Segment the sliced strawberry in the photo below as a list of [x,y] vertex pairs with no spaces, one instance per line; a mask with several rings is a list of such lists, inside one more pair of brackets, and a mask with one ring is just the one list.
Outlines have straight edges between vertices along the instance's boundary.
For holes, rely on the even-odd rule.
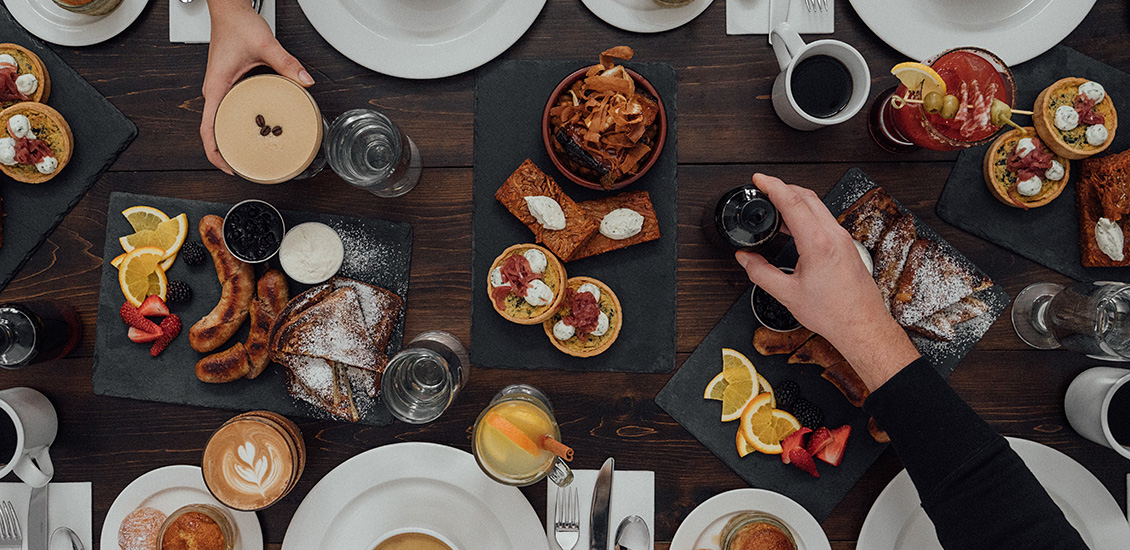
[[128,331],[128,336],[130,340],[136,343],[147,343],[152,342],[159,338],[162,334],[160,327],[155,333],[149,333],[135,327],[130,327]]
[[178,316],[174,314],[170,314],[164,318],[160,325],[160,330],[164,332],[160,337],[153,342],[150,353],[154,357],[158,356],[181,331],[182,325]]
[[129,302],[125,302],[120,309],[120,315],[123,321],[128,325],[148,333],[159,333],[158,325],[146,318]]
[[143,316],[148,317],[158,316],[163,317],[169,315],[170,311],[163,299],[156,295],[149,295],[142,303],[138,310]]
[[806,449],[810,455],[814,456],[833,440],[833,436],[831,432],[828,428],[822,426],[817,429],[810,438]]
[[851,425],[845,425],[830,431],[834,439],[814,456],[833,466],[839,466],[851,431]]
[[793,449],[804,449],[804,435],[811,432],[811,429],[802,427],[785,438],[781,443],[782,447],[781,459],[784,464],[789,464],[791,459],[790,454]]
[[799,447],[794,449],[790,453],[790,462],[797,467],[813,476],[818,478],[820,477],[811,455],[804,449]]

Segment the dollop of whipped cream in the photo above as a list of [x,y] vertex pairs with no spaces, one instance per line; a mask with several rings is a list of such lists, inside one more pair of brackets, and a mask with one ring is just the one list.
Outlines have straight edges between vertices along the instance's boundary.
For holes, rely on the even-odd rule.
[[1023,138],[1018,141],[1015,150],[1016,153],[1019,158],[1024,158],[1031,152],[1036,149],[1036,145],[1031,138]]
[[1065,168],[1059,161],[1052,159],[1052,166],[1047,169],[1045,173],[1046,179],[1053,181],[1061,180],[1065,174]]
[[559,203],[552,198],[547,196],[526,196],[525,198],[529,211],[534,217],[545,229],[554,230],[563,230],[566,226],[566,219],[563,211]]
[[1095,236],[1096,242],[1100,250],[1114,261],[1123,261],[1124,257],[1124,236],[1120,227],[1109,219],[1103,217],[1098,220],[1095,229]]
[[0,163],[9,166],[17,164],[15,158],[16,154],[15,145],[15,140],[9,136],[4,138],[0,138]]
[[6,66],[12,68],[18,68],[17,62],[12,55],[8,54],[0,54],[0,69]]
[[531,280],[528,285],[526,293],[524,297],[525,301],[531,305],[537,307],[544,306],[552,303],[554,296],[552,289],[546,283],[539,279]]
[[[531,270],[535,273],[544,273],[548,266],[548,260],[543,252],[536,249],[529,249],[524,252],[523,255],[530,265]],[[501,282],[501,275],[499,275],[499,279]]]
[[1096,103],[1100,103],[1105,97],[1105,88],[1100,84],[1093,81],[1089,81],[1079,85],[1079,92],[1087,97]]
[[38,80],[33,74],[24,74],[16,78],[15,83],[19,92],[26,96],[30,96],[35,93],[38,87]]
[[57,159],[53,156],[44,156],[39,162],[35,164],[36,168],[40,173],[45,175],[53,173],[57,169],[58,163]]
[[1104,124],[1097,124],[1088,126],[1085,133],[1087,142],[1093,146],[1099,146],[1106,142],[1108,138],[1108,131]]
[[495,268],[491,271],[490,278],[490,282],[493,287],[498,288],[496,287],[508,286],[502,279],[501,266]]
[[1017,183],[1017,190],[1021,196],[1033,196],[1039,193],[1042,188],[1042,181],[1038,176],[1034,176]]
[[566,324],[563,320],[559,320],[553,327],[553,333],[556,338],[563,341],[570,339],[575,335],[576,330],[573,326]]
[[26,115],[18,114],[9,118],[8,123],[8,131],[13,137],[20,138],[28,138],[35,139],[34,133],[32,132],[30,122]]
[[594,336],[602,336],[609,330],[610,322],[608,317],[603,311],[599,313],[597,321],[597,326],[590,334]]
[[1073,107],[1069,105],[1062,105],[1055,110],[1054,120],[1055,126],[1062,131],[1069,131],[1077,127],[1079,122],[1079,115]]
[[619,208],[610,212],[603,217],[600,223],[600,233],[610,239],[617,240],[621,240],[629,238],[639,233],[642,229],[644,218],[641,214],[633,210],[625,208]]
[[587,292],[592,295],[594,299],[598,302],[601,296],[601,292],[599,288],[595,285],[591,283],[584,283],[578,287],[576,292],[579,293],[583,292]]

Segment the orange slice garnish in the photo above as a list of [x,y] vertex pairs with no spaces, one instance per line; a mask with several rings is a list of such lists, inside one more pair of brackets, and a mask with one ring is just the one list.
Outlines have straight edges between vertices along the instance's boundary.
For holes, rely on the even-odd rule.
[[492,412],[488,413],[485,419],[488,424],[500,432],[516,445],[531,455],[535,455],[539,454],[540,450],[537,444],[527,435],[511,422],[496,413]]

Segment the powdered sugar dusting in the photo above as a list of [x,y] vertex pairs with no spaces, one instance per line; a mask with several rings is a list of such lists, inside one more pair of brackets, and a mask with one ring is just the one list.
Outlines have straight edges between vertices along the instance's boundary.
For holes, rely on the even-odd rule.
[[330,224],[341,238],[345,249],[345,255],[340,272],[341,276],[353,278],[368,282],[373,282],[379,286],[385,287],[402,296],[407,293],[407,279],[402,284],[394,285],[394,280],[390,275],[406,261],[400,251],[387,239],[383,239],[372,229],[358,224],[339,222]]
[[[979,316],[954,326],[955,336],[951,342],[938,341],[912,334],[911,339],[921,354],[929,360],[936,368],[940,365],[951,363],[953,359],[958,359],[965,356],[990,328],[1007,306],[1009,299],[1008,295],[998,288],[993,287],[973,295],[988,304],[988,310]],[[945,377],[952,371],[956,364],[942,373]]]

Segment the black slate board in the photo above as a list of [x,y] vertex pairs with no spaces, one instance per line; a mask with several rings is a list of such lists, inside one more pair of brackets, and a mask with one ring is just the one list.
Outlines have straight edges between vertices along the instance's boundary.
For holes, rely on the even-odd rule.
[[[1078,180],[1080,161],[1072,161],[1070,181],[1060,196],[1047,205],[1026,211],[1002,205],[989,191],[982,174],[982,163],[988,144],[962,151],[958,156],[936,207],[937,215],[947,222],[1004,248],[1080,281],[1110,280],[1130,282],[1130,270],[1123,268],[1084,267],[1081,263],[1078,221],[1075,197],[1075,184]],[[1070,76],[1092,79],[1102,84],[1119,109],[1130,105],[1130,75],[1064,46],[1057,46],[1048,52],[1030,61],[1013,68],[1017,89],[1017,108],[1030,109],[1040,91],[1060,79]],[[1120,152],[1130,148],[1130,131],[1120,128],[1107,152]],[[1030,117],[1017,115],[1013,118],[1023,125],[1031,125]]]
[[664,103],[669,124],[666,142],[658,161],[646,175],[623,191],[648,190],[660,225],[661,239],[565,264],[569,276],[590,276],[607,283],[617,295],[624,310],[624,325],[616,342],[603,354],[590,358],[569,357],[552,346],[540,325],[524,326],[508,322],[493,309],[485,288],[491,263],[506,248],[516,243],[533,242],[533,234],[493,197],[495,192],[527,157],[559,183],[567,195],[578,202],[606,196],[605,192],[583,188],[569,181],[555,169],[544,148],[539,130],[545,101],[563,77],[592,61],[501,61],[481,70],[476,77],[474,160],[474,210],[472,226],[472,296],[471,361],[481,367],[639,372],[667,372],[674,368],[675,350],[677,146],[676,81],[674,69],[666,63],[626,63],[653,83]]
[[[221,289],[210,257],[201,265],[189,266],[179,257],[167,273],[169,280],[185,280],[193,289],[193,299],[187,304],[170,306],[184,324],[182,332],[160,356],[149,357],[149,345],[132,343],[127,337],[127,326],[120,320],[119,309],[125,300],[118,283],[117,271],[109,261],[123,251],[117,239],[134,231],[120,212],[134,205],[154,206],[171,216],[186,213],[190,224],[188,240],[199,243],[198,221],[206,214],[224,215],[232,205],[226,204],[116,192],[111,194],[107,218],[107,231],[100,291],[93,369],[93,388],[95,394],[171,403],[239,410],[265,409],[289,416],[295,415],[316,418],[332,418],[308,404],[290,397],[285,387],[283,367],[273,364],[254,380],[243,379],[224,384],[205,384],[195,377],[194,364],[204,356],[190,347],[187,335],[188,328],[212,309],[218,301]],[[343,239],[345,258],[339,274],[395,291],[403,300],[407,298],[412,247],[412,227],[406,223],[325,214],[282,210],[287,228],[309,221],[319,221],[333,227]],[[364,424],[385,425],[391,422],[390,414],[378,399],[354,396]],[[390,356],[400,349],[403,337],[404,318],[403,311],[395,326],[386,351]],[[245,324],[218,352],[246,339],[249,324]],[[290,281],[291,297],[310,287]],[[277,268],[277,258],[267,262]]]
[[[750,308],[750,291],[746,291],[655,398],[656,402],[751,486],[779,492],[795,500],[822,522],[886,447],[869,437],[867,429],[868,415],[851,405],[833,385],[820,377],[822,369],[814,365],[791,365],[786,363],[788,355],[759,356],[752,346],[753,334],[758,325]],[[836,468],[817,460],[820,478],[814,478],[792,466],[782,464],[780,457],[755,453],[740,459],[735,446],[737,422],[721,423],[719,402],[703,399],[703,392],[709,381],[721,371],[721,351],[723,347],[735,348],[751,359],[762,376],[775,386],[786,380],[796,380],[802,395],[824,411],[826,426],[833,428],[847,423],[853,427],[842,464]],[[917,337],[911,337],[921,352],[943,376],[948,376],[999,316],[1009,302],[1009,297],[998,284],[977,294],[990,305],[990,311],[957,327],[957,337],[953,343],[944,344]],[[823,200],[834,214],[840,213],[877,184],[858,169],[850,169]],[[945,243],[935,232],[915,219],[919,235]],[[784,265],[787,259],[778,258],[777,263]]]
[[0,250],[0,289],[6,286],[24,264],[93,185],[133,140],[137,135],[137,127],[42,42],[29,34],[15,22],[5,7],[0,12],[0,42],[16,43],[36,53],[45,64],[51,80],[51,90],[47,104],[61,113],[72,129],[75,144],[72,158],[62,172],[50,181],[37,185],[20,183],[0,173],[0,194],[3,198],[3,246]]

